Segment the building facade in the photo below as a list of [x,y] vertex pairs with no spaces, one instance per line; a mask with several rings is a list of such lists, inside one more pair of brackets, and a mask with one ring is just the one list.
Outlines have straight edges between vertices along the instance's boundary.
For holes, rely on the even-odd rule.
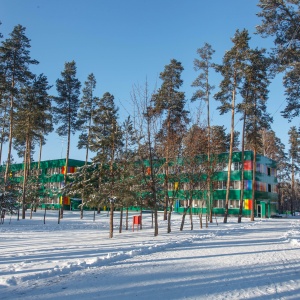
[[[233,152],[230,181],[229,204],[228,202],[229,215],[238,215],[240,204],[242,182],[241,182],[243,168],[244,169],[244,181],[243,216],[250,216],[252,205],[254,205],[255,216],[264,218],[269,217],[277,212],[278,199],[276,169],[276,162],[268,158],[261,155],[257,155],[256,162],[256,173],[253,172],[253,151],[244,151],[244,168],[242,166],[242,152]],[[176,182],[176,179],[169,183],[169,196],[173,201],[173,210],[179,213],[183,213],[188,206],[194,214],[205,213],[210,206],[214,215],[223,215],[225,211],[225,204],[227,183],[228,165],[228,153],[221,153],[220,157],[218,170],[213,175],[211,179],[210,191],[204,189],[204,185],[199,184],[198,190],[194,187],[193,197],[189,198],[187,191],[189,189],[187,176],[184,176],[185,169],[183,164],[180,173],[184,179],[180,182]],[[69,159],[68,164],[68,171],[65,167],[66,163],[65,159],[41,161],[39,166],[37,162],[31,163],[30,170],[30,175],[38,175],[38,180],[42,183],[40,186],[40,195],[45,199],[42,202],[50,208],[58,208],[61,204],[67,209],[74,208],[78,206],[80,199],[73,199],[73,203],[71,197],[63,197],[61,193],[61,189],[64,185],[64,173],[71,174],[76,172],[76,168],[83,166],[85,163],[84,161]],[[10,170],[10,177],[16,182],[23,183],[23,176],[24,164],[12,164]],[[5,166],[0,166],[0,171],[3,175],[5,171]],[[207,177],[202,176],[202,181],[208,181]],[[255,178],[255,184],[253,192],[253,178]],[[172,167],[170,166],[168,171],[172,172]],[[252,198],[254,192],[254,203]]]
[[[82,166],[86,163],[83,161],[71,159],[68,160],[68,168],[66,171],[66,159],[59,159],[55,160],[40,161],[40,165],[38,162],[31,162],[29,169],[29,176],[37,176],[40,183],[39,192],[41,198],[44,198],[44,203],[50,208],[57,208],[63,204],[66,208],[70,208],[71,202],[70,197],[63,197],[61,194],[61,189],[64,185],[64,177],[65,173],[70,174],[76,172],[76,168]],[[10,169],[10,180],[17,184],[21,185],[23,181],[24,165],[22,162],[17,164],[11,164]],[[4,174],[6,166],[0,166],[0,173]]]
[[[275,161],[261,155],[257,155],[256,160],[256,170],[255,175],[253,169],[253,151],[244,151],[244,182],[243,213],[244,216],[250,216],[252,205],[254,205],[255,217],[269,217],[277,211],[278,199],[277,186],[276,165]],[[228,153],[223,153],[224,161],[222,169],[215,173],[212,180],[211,189],[210,193],[204,190],[201,194],[203,199],[194,198],[191,205],[194,214],[200,210],[206,213],[207,202],[211,202],[213,213],[217,215],[223,215],[225,210],[225,204],[227,184],[228,168]],[[242,152],[234,152],[232,159],[228,208],[229,208],[229,215],[238,215],[240,204],[242,181],[241,183],[242,173]],[[174,210],[178,212],[183,212],[189,201],[185,199],[178,193],[179,197],[176,200]],[[255,184],[254,191],[252,190],[253,186],[253,178],[255,178]],[[254,193],[254,204],[252,199],[253,191]],[[209,194],[211,199],[209,201],[207,198]]]

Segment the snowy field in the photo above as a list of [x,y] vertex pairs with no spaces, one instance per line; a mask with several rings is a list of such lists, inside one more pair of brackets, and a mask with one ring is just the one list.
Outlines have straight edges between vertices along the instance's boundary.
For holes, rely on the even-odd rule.
[[46,225],[43,224],[43,211],[38,211],[30,221],[28,212],[25,220],[17,221],[16,216],[11,219],[7,216],[4,225],[0,225],[0,299],[120,299],[253,299],[257,300],[278,299],[300,299],[300,217],[293,217],[278,219],[257,219],[253,222],[246,218],[240,225],[235,218],[230,218],[227,224],[222,223],[222,219],[218,217],[218,223],[209,224],[208,228],[200,229],[198,216],[194,216],[194,230],[190,231],[188,215],[183,232],[179,231],[181,216],[177,214],[172,215],[172,233],[166,234],[167,224],[159,214],[159,236],[154,237],[151,225],[151,214],[143,213],[143,229],[132,231],[132,215],[130,215],[130,229],[119,234],[119,214],[115,214],[115,230],[113,239],[108,238],[109,232],[108,215],[102,212],[93,222],[93,212],[85,212],[83,221],[79,219],[79,212],[65,211],[63,220],[57,225],[57,211],[47,211]]

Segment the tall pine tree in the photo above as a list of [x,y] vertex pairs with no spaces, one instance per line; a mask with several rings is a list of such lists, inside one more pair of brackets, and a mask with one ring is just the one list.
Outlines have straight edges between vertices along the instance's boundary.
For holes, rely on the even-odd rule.
[[[169,204],[168,188],[169,176],[169,166],[170,160],[176,158],[178,141],[182,138],[182,134],[189,120],[187,116],[188,113],[185,109],[185,102],[186,104],[185,94],[179,90],[183,83],[181,78],[181,74],[184,69],[181,64],[181,63],[174,59],[172,59],[170,64],[166,65],[164,71],[160,73],[160,79],[162,80],[162,84],[157,93],[152,95],[153,109],[155,114],[162,115],[163,119],[162,127],[157,136],[158,141],[160,142],[163,155],[165,159],[164,172],[164,188],[165,196],[164,219],[167,220],[167,211]],[[168,222],[168,232],[170,232],[170,222]]]
[[289,141],[290,147],[289,154],[291,166],[291,201],[290,205],[291,209],[291,214],[294,214],[295,194],[295,177],[296,173],[300,170],[299,166],[300,160],[300,135],[295,126],[294,126],[292,127],[291,127],[288,133],[289,135]]
[[[210,85],[209,80],[209,73],[212,68],[214,68],[214,64],[211,62],[213,53],[215,52],[210,45],[206,43],[203,47],[197,50],[198,55],[199,53],[200,59],[194,59],[194,68],[196,71],[200,71],[200,73],[196,79],[192,84],[193,87],[198,87],[197,91],[193,94],[192,101],[198,100],[204,100],[207,105],[207,125],[208,135],[207,133],[208,144],[207,153],[208,157],[208,161],[210,161],[211,144],[210,111],[210,96],[212,89],[213,91],[214,86]],[[208,185],[208,204],[210,215],[210,222],[212,222],[212,208],[211,185],[211,174],[208,174],[208,181],[207,179]]]
[[[248,149],[252,149],[254,154],[253,161],[252,197],[251,216],[251,220],[254,221],[255,201],[255,189],[256,183],[255,179],[256,167],[256,156],[257,152],[262,153],[262,136],[261,134],[263,129],[269,129],[272,119],[268,113],[266,104],[268,97],[269,73],[268,75],[269,59],[265,57],[265,50],[254,49],[249,51],[249,60],[247,66],[245,66],[245,78],[243,86],[241,90],[241,94],[243,98],[243,102],[239,105],[239,109],[242,111],[244,120],[243,124],[242,143],[242,156],[244,155],[244,137],[246,134]],[[244,173],[242,168],[242,183],[239,215],[238,222],[241,222],[243,203],[243,198],[244,182],[243,177]],[[243,162],[244,157],[242,157],[242,162]]]
[[[113,238],[113,218],[115,203],[117,199],[115,192],[118,170],[116,166],[116,160],[119,155],[122,145],[122,131],[118,123],[118,109],[115,105],[114,100],[114,96],[107,92],[106,92],[96,105],[96,108],[93,117],[93,125],[91,126],[90,139],[90,146],[92,151],[96,152],[96,156],[92,159],[94,163],[98,164],[98,169],[100,173],[98,177],[99,179],[99,185],[100,191],[109,203],[110,209],[110,228],[109,237]],[[103,169],[107,170],[104,175]]]
[[[15,140],[18,145],[21,146],[22,155],[24,158],[23,191],[22,198],[22,218],[25,219],[25,209],[26,199],[25,195],[28,194],[26,190],[30,163],[34,146],[39,140],[41,131],[44,130],[44,124],[43,119],[47,113],[50,118],[50,107],[48,106],[50,101],[48,91],[50,89],[47,78],[42,74],[37,76],[23,88],[20,91],[18,98],[22,98],[19,102],[18,111],[15,116]],[[48,103],[47,107],[44,103]]]
[[82,131],[79,137],[78,146],[79,149],[85,148],[86,150],[85,165],[88,161],[89,147],[89,142],[90,130],[92,123],[92,119],[95,108],[96,99],[94,95],[94,91],[96,87],[96,81],[95,77],[93,73],[88,75],[87,81],[84,83],[84,87],[82,91],[82,95],[78,117],[79,121],[81,124]]
[[[56,102],[56,106],[53,107],[54,117],[54,123],[61,125],[55,130],[59,136],[67,136],[67,148],[65,169],[64,176],[64,183],[66,186],[67,178],[68,164],[70,149],[71,134],[74,134],[78,130],[80,125],[78,121],[78,116],[79,100],[81,83],[76,77],[76,64],[75,61],[67,62],[66,61],[64,71],[61,72],[61,79],[57,79],[56,83],[56,87],[58,96],[53,99]],[[63,209],[63,202],[62,207]]]
[[10,102],[9,107],[9,123],[8,154],[6,163],[5,182],[7,179],[10,166],[12,143],[14,136],[14,116],[17,109],[16,102],[16,98],[21,89],[33,76],[29,69],[31,65],[39,64],[36,60],[31,59],[29,50],[30,48],[30,40],[26,37],[25,32],[26,28],[20,25],[16,25],[10,34],[9,38],[3,41],[0,47],[0,64],[5,72],[4,71],[5,89]]
[[220,91],[215,95],[215,99],[221,102],[221,106],[219,108],[221,115],[231,110],[231,129],[230,144],[228,164],[227,182],[225,208],[224,223],[227,223],[229,198],[232,157],[234,138],[234,122],[236,106],[236,99],[238,90],[241,86],[242,81],[244,77],[244,71],[246,62],[248,58],[249,47],[248,43],[250,38],[247,30],[243,30],[241,31],[237,30],[233,38],[232,37],[233,46],[230,50],[226,52],[223,58],[223,64],[216,67],[216,70],[222,74],[223,79],[220,85]]

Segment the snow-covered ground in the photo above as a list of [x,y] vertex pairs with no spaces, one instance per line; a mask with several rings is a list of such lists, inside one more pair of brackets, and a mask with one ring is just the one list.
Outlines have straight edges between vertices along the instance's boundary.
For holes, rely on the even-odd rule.
[[221,217],[207,228],[200,229],[198,216],[194,216],[194,231],[190,230],[189,219],[187,215],[184,231],[179,231],[181,216],[175,213],[172,217],[172,233],[166,234],[167,225],[160,213],[159,218],[159,235],[155,238],[151,226],[151,214],[143,213],[143,229],[132,231],[132,215],[130,215],[130,229],[119,234],[118,221],[119,214],[115,213],[115,225],[114,238],[108,239],[108,215],[102,212],[93,222],[93,212],[84,212],[84,219],[80,220],[78,212],[64,211],[64,219],[57,225],[57,211],[47,211],[46,224],[43,224],[43,211],[39,211],[29,220],[29,211],[25,220],[18,221],[14,215],[10,222],[9,215],[0,227],[0,299],[130,299],[254,299],[258,300],[277,299],[300,299],[300,217],[293,217],[278,219],[257,219],[253,222],[246,218],[240,225],[235,218],[230,218],[228,224],[223,224]]

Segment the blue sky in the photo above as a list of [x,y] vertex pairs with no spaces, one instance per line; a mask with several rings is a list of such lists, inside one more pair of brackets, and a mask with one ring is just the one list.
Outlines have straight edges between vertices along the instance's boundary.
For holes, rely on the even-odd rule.
[[[35,74],[44,73],[53,87],[50,94],[56,95],[55,82],[64,68],[64,62],[76,60],[79,81],[83,84],[89,74],[94,72],[97,82],[96,94],[101,97],[105,91],[114,95],[121,120],[132,113],[130,95],[134,84],[144,84],[147,77],[150,89],[160,85],[159,74],[173,58],[181,62],[184,68],[182,76],[184,82],[182,89],[189,100],[195,90],[190,85],[197,75],[193,68],[193,60],[197,58],[196,50],[206,43],[211,44],[215,51],[214,62],[221,63],[224,53],[232,47],[231,38],[237,29],[247,29],[252,37],[250,43],[250,47],[272,47],[271,39],[264,39],[255,34],[255,26],[261,22],[255,14],[260,10],[257,6],[258,0],[90,0],[0,0],[0,19],[2,23],[0,30],[6,39],[15,25],[20,24],[26,27],[26,35],[31,41],[31,57],[38,60],[40,64],[31,68]],[[272,128],[286,145],[288,140],[287,133],[291,124],[281,117],[280,112],[284,107],[284,93],[279,75],[273,81],[270,87],[268,110],[274,117]],[[65,157],[66,145],[54,131],[47,139],[47,143],[43,150],[43,160]],[[213,98],[211,102],[212,112],[212,125],[223,125],[230,129],[229,116],[220,116],[216,108],[218,104]],[[77,136],[72,136],[70,158],[85,160],[84,150],[77,150]],[[217,74],[211,74],[211,81],[216,87],[213,93],[217,92],[220,79]],[[14,156],[15,161],[20,162],[19,158]],[[194,111],[195,107],[189,106]]]

